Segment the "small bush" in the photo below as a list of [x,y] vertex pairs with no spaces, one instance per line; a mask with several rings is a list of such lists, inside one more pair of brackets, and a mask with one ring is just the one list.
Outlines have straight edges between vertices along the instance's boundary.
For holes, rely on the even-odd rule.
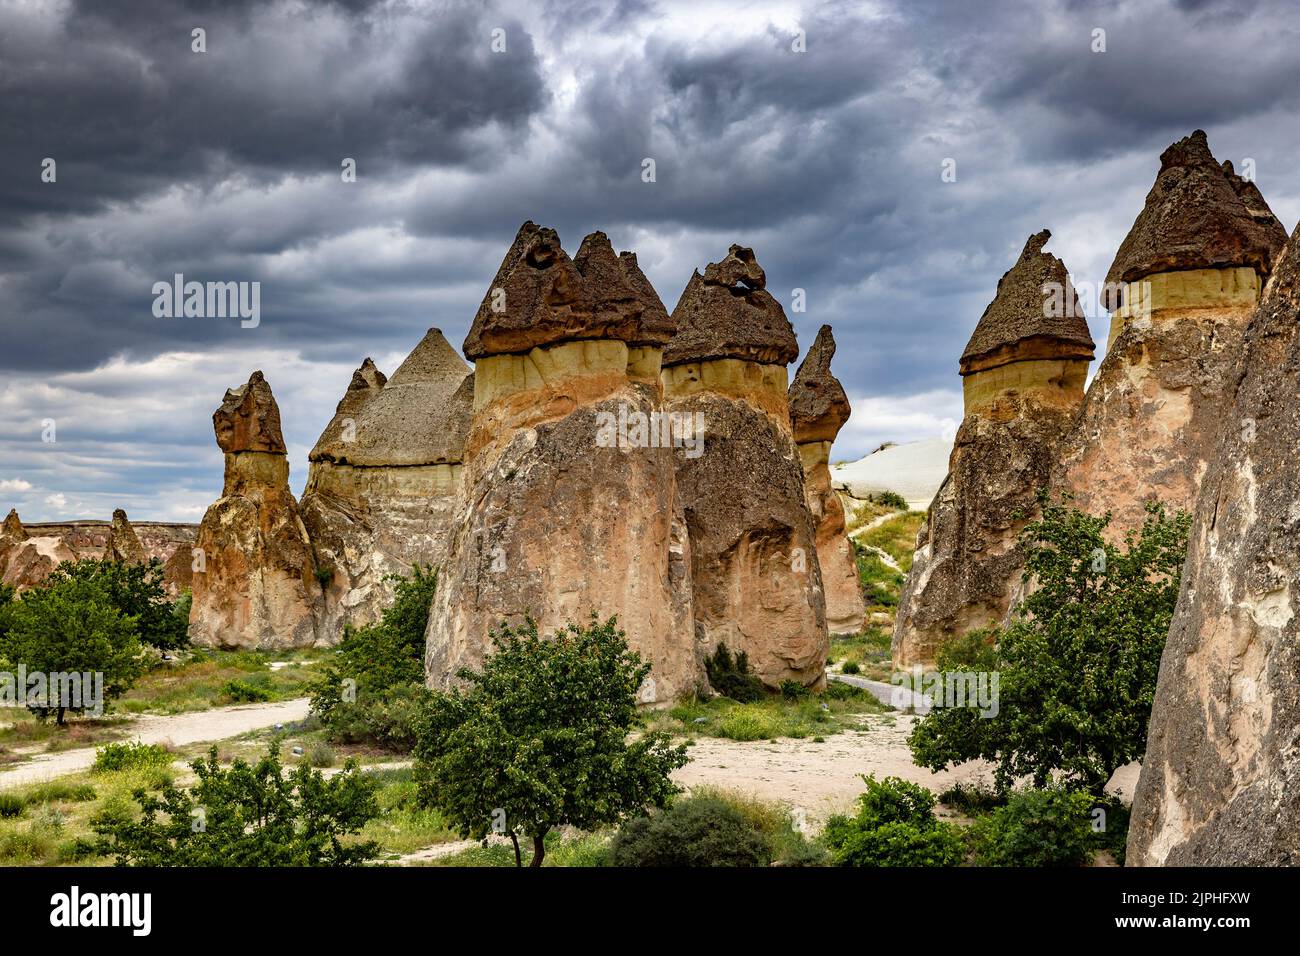
[[783,680],[780,685],[780,692],[783,698],[787,700],[798,700],[807,698],[812,694],[807,687],[795,680]]
[[763,685],[760,679],[752,673],[746,652],[742,651],[733,656],[725,644],[719,644],[712,656],[706,659],[705,665],[709,683],[716,692],[733,700],[744,703],[755,702],[763,697]]
[[859,665],[856,661],[846,661],[842,666],[841,671],[843,674],[850,675],[855,675],[859,674],[861,669]]
[[25,801],[20,797],[11,793],[0,793],[0,818],[16,818],[22,815],[25,807]]
[[235,703],[263,702],[272,699],[272,693],[267,687],[239,678],[233,678],[225,683],[221,689],[221,696]]
[[1006,804],[1006,796],[986,787],[973,784],[959,783],[943,791],[938,798],[938,802],[972,816],[982,814]]
[[335,743],[370,744],[392,752],[409,753],[415,746],[421,710],[430,693],[422,684],[400,684],[378,692],[360,695],[358,701],[352,703],[340,701],[323,708],[319,719],[328,739]]
[[718,722],[717,731],[718,736],[742,742],[773,739],[781,735],[781,722],[775,716],[759,710],[735,707],[724,714]]
[[28,805],[58,801],[89,802],[98,798],[95,787],[90,784],[73,784],[65,781],[53,780],[35,786],[26,792],[25,800]]
[[315,768],[325,768],[333,766],[336,761],[335,751],[326,743],[322,741],[315,741],[307,746],[303,758],[304,762]]
[[868,499],[874,503],[898,510],[907,510],[909,506],[906,500],[900,495],[894,492],[886,490],[886,491],[868,495]]
[[632,819],[624,825],[615,838],[612,850],[613,865],[621,867],[734,867],[767,866],[772,862],[772,850],[765,836],[741,811],[718,796],[706,794],[676,799],[667,809],[652,816]]
[[1055,788],[1013,790],[1005,806],[995,809],[971,827],[976,862],[980,865],[1040,867],[1081,866],[1089,860],[1096,842],[1092,827],[1091,811],[1096,801],[1086,793]]
[[94,763],[91,769],[92,774],[130,770],[146,770],[150,768],[167,767],[171,761],[171,756],[159,746],[137,742],[110,743],[97,751]]
[[822,837],[831,853],[832,862],[840,866],[956,866],[964,858],[964,846],[960,830],[933,817],[934,796],[924,787],[893,777],[877,782],[873,776],[863,776],[867,789],[859,798],[857,814],[852,817],[837,815],[828,820]]

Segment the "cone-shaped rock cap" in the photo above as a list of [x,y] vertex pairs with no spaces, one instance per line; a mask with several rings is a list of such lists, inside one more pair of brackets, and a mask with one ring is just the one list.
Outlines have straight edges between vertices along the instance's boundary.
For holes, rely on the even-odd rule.
[[666,309],[629,252],[617,257],[604,234],[597,231],[585,239],[575,261],[566,254],[555,231],[529,222],[521,227],[478,311],[463,346],[466,357],[475,360],[491,355],[521,353],[536,347],[583,339],[617,339],[633,344],[662,344],[671,336],[671,326]]
[[1092,359],[1096,348],[1064,262],[1042,249],[1052,234],[1047,229],[1029,237],[1017,262],[1000,278],[995,297],[985,310],[961,356],[960,373],[966,375],[1019,361],[1047,359]]
[[378,394],[387,381],[386,377],[375,365],[371,358],[367,357],[353,375],[344,396],[340,399],[333,417],[324,430],[309,455],[309,460],[314,461],[324,458],[332,458],[336,443],[346,440],[354,434],[360,412],[371,399]]
[[461,462],[463,455],[463,437],[457,442],[458,429],[451,419],[451,400],[470,370],[438,328],[431,328],[394,373],[376,392],[372,383],[365,386],[369,396],[362,399],[354,420],[351,442],[342,427],[329,442],[324,436],[312,453],[317,459],[366,466],[418,465]]
[[833,441],[851,413],[849,401],[841,384],[831,371],[831,361],[836,349],[831,327],[823,324],[800,366],[789,389],[788,396],[794,436],[797,442]]
[[798,347],[794,331],[781,306],[765,289],[765,274],[750,248],[732,245],[722,262],[708,264],[703,276],[697,271],[693,273],[672,315],[676,333],[664,350],[663,365],[669,366],[715,359],[733,358],[769,364],[785,365],[798,357]]
[[0,536],[13,539],[21,540],[25,540],[27,536],[16,509],[11,509],[0,527]]
[[[1217,162],[1210,151],[1205,132],[1198,130],[1170,146],[1161,154],[1161,168],[1142,209],[1118,251],[1107,276],[1107,285],[1136,281],[1159,272],[1209,268],[1250,266],[1267,275],[1288,237],[1253,183],[1248,183]],[[1116,307],[1114,292],[1107,290],[1108,307]]]
[[213,414],[214,429],[219,447],[225,452],[230,453],[254,451],[284,454],[286,449],[282,434],[279,410],[271,389],[259,369],[253,373],[245,385],[227,391],[221,405]]
[[124,509],[118,508],[113,511],[107,548],[107,554],[110,559],[131,564],[141,564],[147,562],[148,556]]

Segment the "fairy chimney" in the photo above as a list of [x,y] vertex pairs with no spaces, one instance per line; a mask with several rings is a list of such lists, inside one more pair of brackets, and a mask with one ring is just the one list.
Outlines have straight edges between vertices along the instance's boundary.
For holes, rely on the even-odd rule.
[[262,371],[255,371],[245,385],[228,391],[212,418],[218,444],[224,453],[225,471],[222,497],[207,509],[199,528],[193,560],[191,635],[197,644],[230,648],[273,649],[308,646],[316,642],[321,596],[310,540],[288,483],[289,468],[277,404]]
[[677,457],[677,485],[689,535],[696,637],[707,654],[723,643],[733,652],[745,651],[758,676],[771,688],[786,680],[822,687],[828,646],[826,607],[818,558],[816,525],[805,496],[803,471],[791,424],[787,365],[799,355],[794,332],[779,303],[765,290],[766,277],[751,250],[734,244],[724,259],[692,275],[671,317],[677,331],[663,353],[664,405],[679,422],[690,422],[698,443],[692,453]]
[[544,632],[596,615],[617,615],[630,643],[653,668],[639,696],[647,704],[665,703],[698,686],[699,668],[691,626],[688,552],[679,508],[675,510],[673,448],[662,429],[658,373],[661,349],[669,334],[667,312],[630,254],[616,256],[603,232],[589,235],[571,260],[554,231],[528,222],[521,227],[478,311],[463,347],[474,362],[472,412],[466,444],[462,504],[448,538],[448,554],[429,621],[426,671],[431,687],[453,684],[458,669],[479,664],[488,650],[490,628],[531,615]]
[[1253,184],[1244,181],[1210,154],[1205,133],[1199,130],[1164,151],[1157,179],[1108,273],[1105,300],[1113,310],[1107,352],[1089,389],[1079,420],[1064,444],[1052,486],[1073,493],[1076,507],[1093,514],[1114,514],[1107,533],[1117,540],[1143,523],[1146,503],[1158,499],[1171,509],[1191,510],[1197,500],[1200,479],[1209,465],[1220,420],[1230,401],[1244,330],[1259,299],[1260,289],[1288,237]]
[[1300,474],[1294,459],[1300,438],[1300,268],[1300,229],[1296,230],[1269,281],[1243,341],[1241,373],[1227,385],[1219,440],[1213,447],[1195,516],[1180,594],[1162,659],[1128,837],[1127,864],[1147,866],[1293,866],[1300,862],[1300,751],[1294,746],[1300,731],[1300,659]]
[[803,466],[805,497],[816,527],[816,548],[825,596],[827,625],[830,633],[856,633],[862,628],[865,618],[865,607],[857,572],[854,549],[846,534],[845,513],[838,495],[832,490],[829,463],[832,444],[851,412],[847,394],[830,369],[836,346],[830,325],[823,325],[797,372],[788,394],[793,433]]
[[130,564],[145,564],[149,559],[146,551],[123,509],[119,508],[113,512],[106,552],[106,558]]
[[324,584],[325,608],[322,630],[328,635],[341,635],[343,626],[372,624],[393,598],[393,575],[407,575],[413,565],[435,566],[444,558],[446,534],[454,512],[469,415],[469,393],[464,387],[470,368],[435,327],[423,338],[388,380],[368,358],[356,371],[332,418],[309,456],[309,475],[301,506]]
[[1046,487],[1062,441],[1082,404],[1087,372],[1095,347],[1065,264],[1043,249],[1051,234],[1046,229],[1029,238],[1018,260],[999,281],[995,295],[978,322],[960,361],[965,413],[951,453],[948,474],[926,514],[896,615],[893,642],[894,663],[900,668],[932,664],[941,645],[951,637],[1001,620],[1009,609],[1024,561],[1016,540],[1040,488]]

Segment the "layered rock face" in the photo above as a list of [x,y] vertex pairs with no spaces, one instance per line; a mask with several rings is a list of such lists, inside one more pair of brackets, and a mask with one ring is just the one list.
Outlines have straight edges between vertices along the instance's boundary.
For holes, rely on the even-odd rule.
[[190,634],[201,645],[255,649],[299,647],[315,644],[322,599],[311,546],[297,503],[288,486],[289,469],[277,405],[263,374],[256,370],[245,385],[229,391],[213,416],[217,440],[225,459],[223,496],[207,509],[199,528],[196,545]]
[[[83,520],[36,523],[24,526],[15,510],[11,510],[0,530],[0,582],[11,585],[20,590],[40,584],[62,561],[97,560],[112,556],[115,538],[122,539],[126,533],[115,531],[119,516],[144,551],[142,557],[128,542],[123,546],[136,556],[133,560],[157,559],[163,563],[163,584],[173,598],[190,585],[191,553],[198,527],[194,524],[162,522],[129,522],[119,508],[112,523],[101,520]],[[118,546],[120,560],[122,546]]]
[[1142,210],[1116,256],[1106,281],[1113,314],[1107,353],[1091,386],[1077,426],[1066,441],[1053,485],[1074,493],[1078,508],[1096,514],[1114,512],[1108,534],[1119,540],[1127,530],[1141,527],[1146,502],[1157,498],[1173,509],[1192,509],[1210,457],[1240,353],[1243,331],[1258,300],[1261,286],[1287,238],[1256,188],[1213,160],[1203,131],[1196,131],[1162,153],[1160,172]]
[[949,473],[927,512],[894,623],[893,654],[896,668],[931,664],[946,639],[1001,620],[1007,612],[1024,562],[1016,541],[1025,520],[1015,514],[1032,511],[1037,491],[1048,485],[1062,439],[1069,430],[1084,399],[1084,382],[1095,348],[1064,263],[1042,249],[1051,234],[1045,230],[1030,237],[1016,264],[999,281],[996,296],[985,310],[963,354],[959,370],[963,376],[964,418],[950,457]]
[[830,633],[857,633],[865,622],[865,607],[857,572],[853,548],[846,535],[844,507],[838,495],[832,489],[829,462],[832,443],[851,412],[846,393],[829,368],[836,347],[830,326],[823,325],[798,370],[788,393],[793,432],[803,466],[805,497],[816,527],[816,547],[825,596],[827,625]]
[[1298,229],[1270,280],[1244,340],[1244,368],[1224,386],[1229,400],[1222,410],[1221,440],[1211,455],[1197,511],[1179,600],[1162,660],[1129,835],[1127,859],[1131,865],[1211,865],[1292,866],[1300,864],[1300,673],[1300,472],[1294,460],[1300,437],[1300,241]]
[[809,686],[823,686],[828,642],[825,600],[818,558],[816,526],[805,497],[803,470],[791,427],[787,365],[799,355],[794,332],[779,303],[765,289],[765,276],[751,250],[733,245],[725,259],[693,274],[672,316],[677,331],[662,356],[665,405],[679,420],[693,422],[703,446],[676,459],[678,492],[689,534],[696,639],[708,653],[724,642],[732,651],[745,651],[756,673],[771,687],[790,679]]
[[522,226],[475,318],[463,348],[476,365],[472,381],[472,416],[465,450],[464,499],[448,539],[448,553],[430,617],[425,671],[432,687],[448,686],[460,667],[479,665],[489,647],[489,630],[504,620],[518,623],[530,613],[543,632],[596,615],[617,615],[630,643],[653,667],[639,698],[646,703],[665,702],[699,685],[700,666],[691,627],[688,541],[675,503],[673,450],[663,431],[657,379],[661,352],[672,328],[666,311],[630,253],[617,256],[602,232],[587,236],[574,260],[565,253],[555,232],[529,223]]
[[341,636],[344,625],[365,625],[377,620],[394,595],[390,575],[406,575],[413,564],[436,565],[444,558],[446,534],[453,516],[472,401],[472,382],[467,384],[469,369],[438,329],[431,329],[388,380],[369,358],[358,368],[333,417],[310,454],[310,471],[300,507],[323,577],[327,574],[322,634],[329,641]]

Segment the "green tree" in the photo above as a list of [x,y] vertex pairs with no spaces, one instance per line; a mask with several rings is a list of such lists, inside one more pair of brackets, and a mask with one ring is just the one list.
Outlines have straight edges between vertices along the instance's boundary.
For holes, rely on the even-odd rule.
[[677,789],[668,775],[686,762],[685,746],[672,747],[664,733],[639,731],[636,694],[651,667],[629,648],[613,617],[602,624],[594,615],[586,628],[570,624],[547,639],[540,638],[533,620],[516,629],[504,623],[492,633],[495,648],[478,672],[463,668],[458,676],[468,687],[431,695],[416,747],[423,803],[436,809],[465,837],[482,840],[493,831],[511,837],[517,865],[522,865],[519,837],[532,838],[532,867],[542,864],[545,837],[554,827],[569,825],[586,830],[616,824],[651,807],[661,807]]
[[[58,724],[63,724],[66,710],[88,711],[123,693],[141,673],[143,667],[135,617],[121,613],[98,582],[85,576],[63,576],[44,586],[26,591],[7,611],[8,627],[0,652],[13,666],[24,665],[29,674],[43,673],[49,682],[50,698],[43,704],[28,704],[29,708],[42,717],[56,711]],[[83,686],[80,704],[58,696],[50,674],[102,673],[103,700],[95,701]]]
[[835,865],[861,867],[894,866],[957,866],[963,859],[964,849],[960,833],[953,825],[937,820],[933,814],[935,799],[928,789],[896,777],[888,777],[881,781],[864,774],[865,792],[859,796],[857,812],[852,816],[834,815],[827,820],[822,836]]
[[168,598],[163,579],[163,564],[155,558],[143,565],[110,560],[82,560],[75,562],[62,562],[46,581],[45,585],[53,585],[65,579],[86,580],[98,586],[122,615],[135,618],[140,642],[162,650],[180,649],[188,644],[188,609],[183,616],[177,613],[177,605]]
[[939,669],[997,671],[1001,681],[997,716],[982,718],[973,708],[936,708],[916,725],[909,739],[916,764],[936,770],[977,757],[997,762],[997,787],[1005,793],[1016,777],[1031,776],[1036,787],[1045,787],[1058,770],[1064,784],[1099,795],[1115,769],[1143,755],[1160,659],[1177,599],[1191,516],[1181,512],[1170,518],[1158,503],[1149,504],[1142,529],[1126,534],[1123,548],[1107,542],[1103,536],[1112,516],[1093,517],[1070,506],[1068,496],[1055,503],[1040,491],[1041,518],[1025,526],[1019,539],[1026,560],[1023,578],[1035,588],[1019,606],[1009,627],[962,639],[941,657]]
[[360,771],[354,759],[347,762],[343,772],[328,778],[304,763],[285,774],[280,763],[278,744],[273,743],[266,754],[253,765],[237,758],[229,768],[220,767],[215,746],[206,757],[190,764],[199,780],[190,790],[182,790],[168,782],[157,797],[142,788],[133,794],[143,810],[139,819],[105,816],[93,824],[100,837],[99,852],[114,857],[118,866],[354,866],[376,857],[380,846],[374,841],[344,841],[342,837],[356,833],[379,813],[375,782]]

